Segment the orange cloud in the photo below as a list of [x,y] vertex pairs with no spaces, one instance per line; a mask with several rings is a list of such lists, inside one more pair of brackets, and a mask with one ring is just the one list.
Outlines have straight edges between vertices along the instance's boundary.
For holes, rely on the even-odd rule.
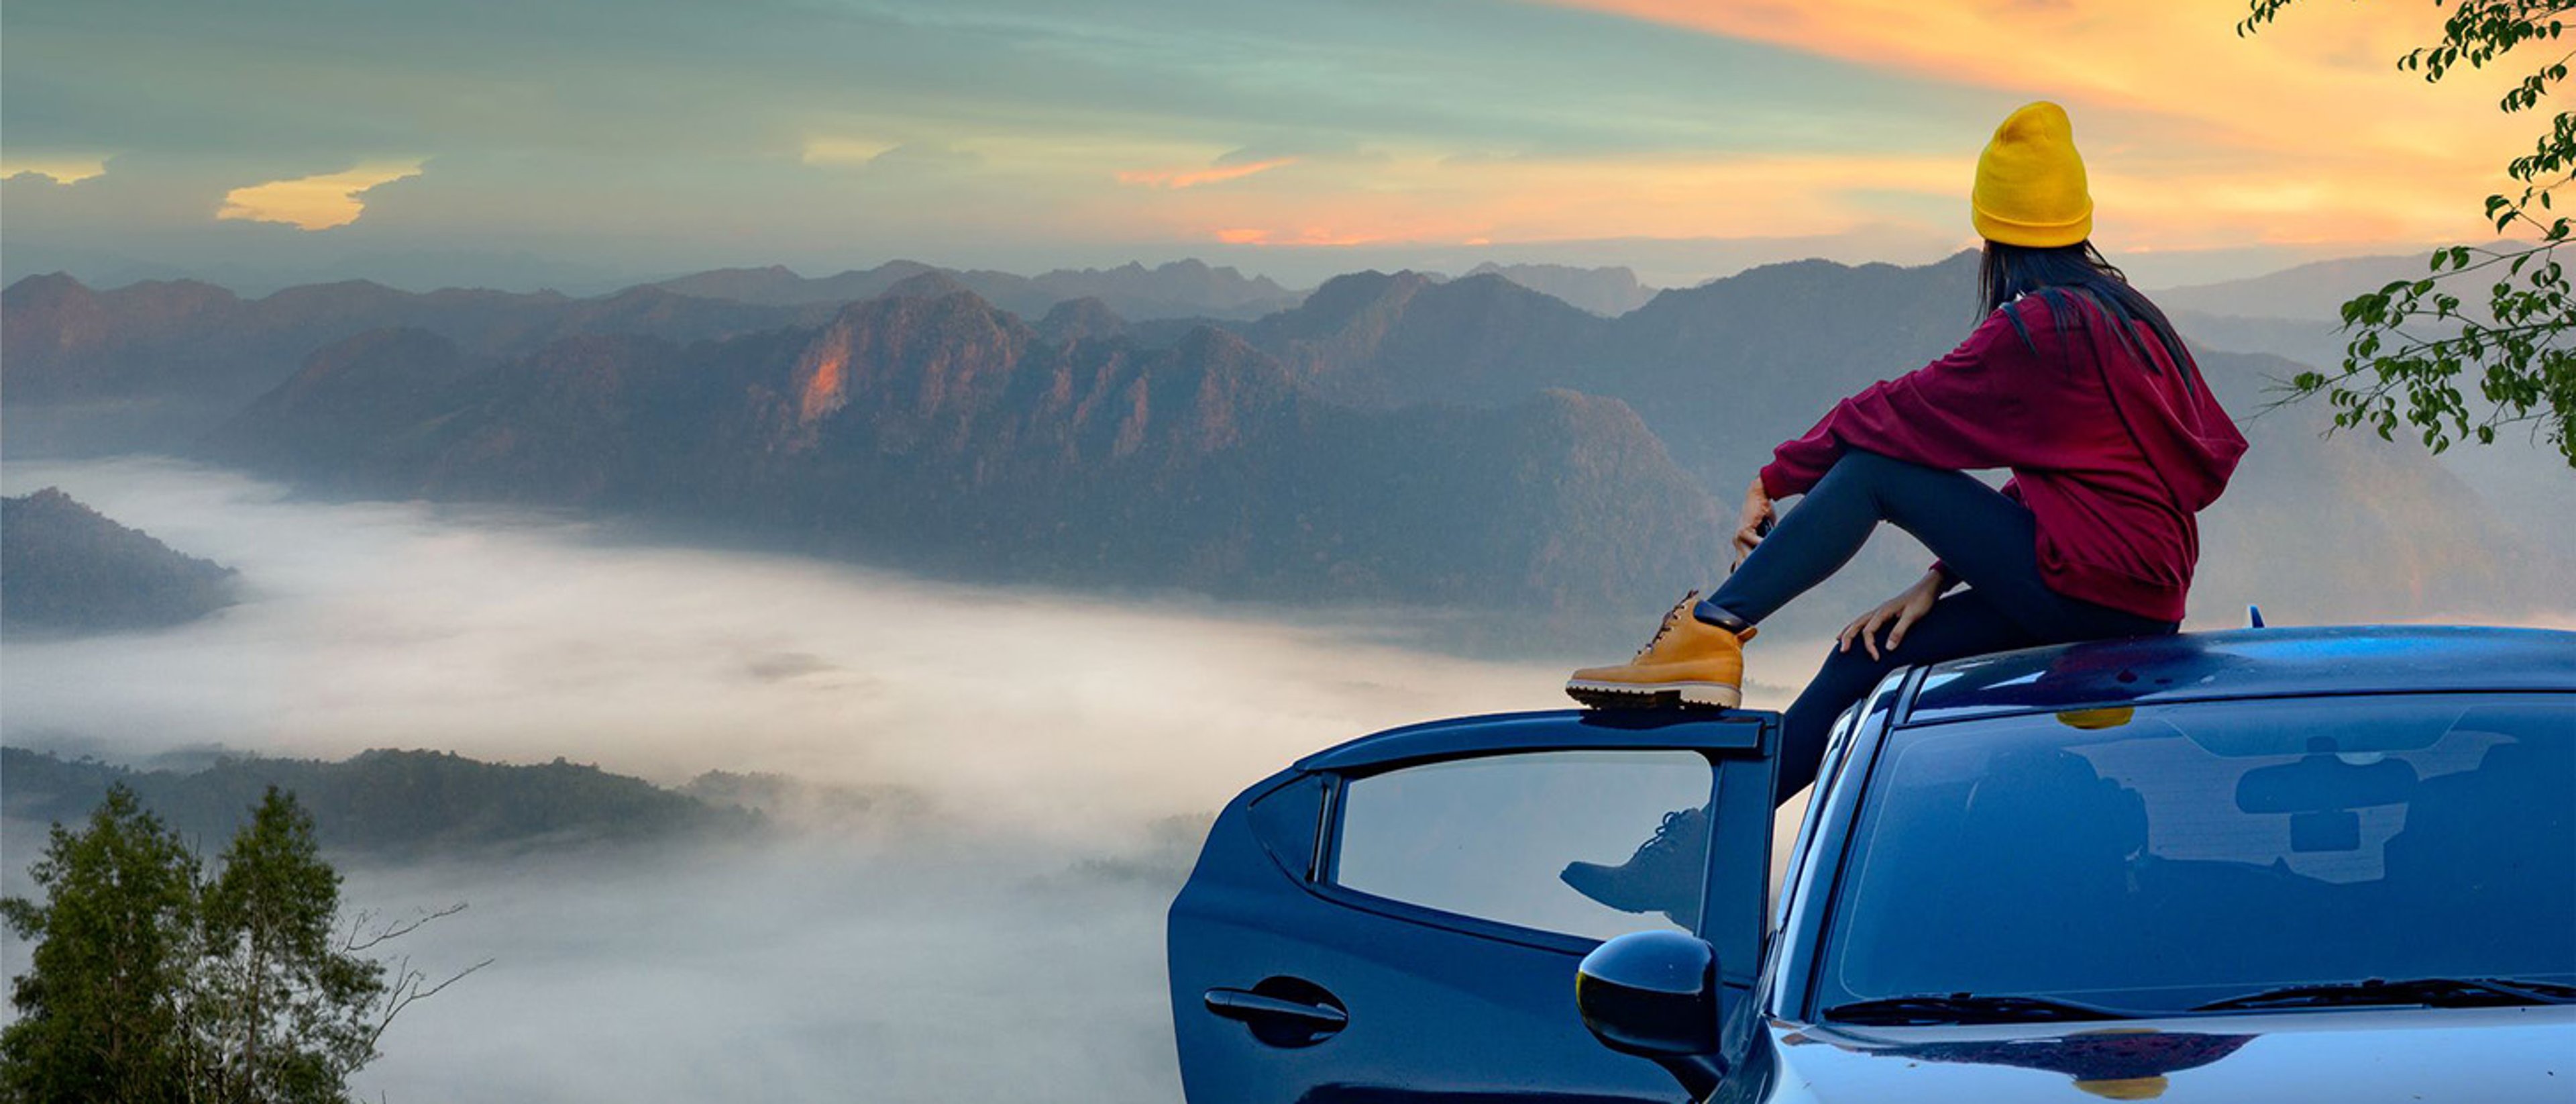
[[341,172],[281,180],[230,191],[216,217],[220,219],[286,223],[307,231],[327,229],[356,221],[365,208],[358,196],[378,185],[420,174],[423,161],[365,163]]
[[1295,163],[1296,157],[1280,157],[1253,162],[1201,169],[1151,170],[1123,170],[1116,173],[1116,179],[1123,184],[1174,189],[1184,189],[1243,178]]
[[104,157],[73,156],[38,156],[26,157],[0,156],[0,180],[25,174],[46,178],[53,183],[67,185],[100,176],[104,173]]
[[1918,77],[1984,87],[2068,103],[2094,173],[2107,224],[2153,211],[2156,221],[2125,227],[2142,236],[2228,245],[2240,231],[2263,241],[2299,240],[2323,222],[2344,222],[2339,241],[2390,230],[2438,236],[2472,231],[2479,199],[2501,186],[2503,162],[2526,149],[2540,121],[2530,114],[2506,118],[2493,105],[2520,62],[2483,73],[2462,70],[2435,87],[2393,67],[2406,49],[2438,39],[2443,12],[2431,5],[2303,3],[2251,38],[2234,33],[2246,0],[1952,0],[1544,0],[1548,2],[1784,47]]
[[[1238,245],[1315,246],[1379,243],[1527,242],[1595,238],[1781,237],[1838,235],[1876,226],[1972,245],[1965,204],[1976,150],[1967,147],[1954,155],[1933,157],[1869,154],[1727,155],[1500,160],[1467,164],[1436,157],[1394,158],[1332,188],[1255,194],[1211,191],[1092,208],[1094,223]],[[2097,238],[2110,250],[2184,250],[2266,244],[2418,243],[2464,233],[2460,196],[2479,185],[2474,172],[2372,173],[2355,163],[2348,179],[2328,183],[2327,174],[2284,174],[2267,164],[2221,158],[2178,180],[2154,164],[2130,166],[2122,156],[2096,156],[2091,180],[2101,214]]]

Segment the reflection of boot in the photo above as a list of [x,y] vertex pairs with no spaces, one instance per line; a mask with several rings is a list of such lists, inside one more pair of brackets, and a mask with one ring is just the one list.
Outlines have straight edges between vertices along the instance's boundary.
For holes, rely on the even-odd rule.
[[1567,864],[1559,878],[1581,894],[1611,908],[1633,913],[1662,912],[1681,928],[1696,930],[1706,865],[1707,810],[1703,807],[1667,812],[1651,837],[1623,864],[1615,866],[1579,861]]
[[1689,613],[1699,593],[1694,589],[1666,615],[1658,631],[1628,664],[1575,670],[1565,686],[1569,695],[1590,706],[1623,706],[1696,705],[1730,708],[1740,705],[1743,664],[1742,644],[1756,632],[1748,628],[1742,636],[1702,621]]

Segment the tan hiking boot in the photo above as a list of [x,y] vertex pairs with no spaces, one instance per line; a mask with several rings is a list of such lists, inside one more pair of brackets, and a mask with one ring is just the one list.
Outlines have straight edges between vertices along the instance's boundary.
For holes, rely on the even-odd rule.
[[1627,664],[1576,670],[1565,685],[1568,694],[1584,704],[1597,707],[1648,707],[1672,705],[1732,708],[1740,706],[1743,665],[1742,644],[1758,631],[1748,628],[1741,636],[1699,620],[1690,613],[1699,593],[1694,589],[1667,614],[1653,638]]

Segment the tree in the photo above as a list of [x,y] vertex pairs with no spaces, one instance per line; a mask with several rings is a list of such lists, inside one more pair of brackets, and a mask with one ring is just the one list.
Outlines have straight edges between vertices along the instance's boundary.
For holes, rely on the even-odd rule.
[[199,950],[188,1005],[192,1084],[216,1100],[326,1102],[343,1099],[345,1077],[375,1056],[372,1014],[388,990],[383,964],[343,951],[336,940],[340,877],[318,854],[311,817],[273,785],[224,855],[222,873],[203,890]]
[[114,784],[79,833],[54,824],[46,852],[32,867],[33,879],[47,894],[43,906],[15,897],[0,902],[0,914],[19,938],[35,940],[30,971],[14,980],[11,998],[21,1017],[0,1033],[0,1085],[10,1099],[157,1102],[182,1099],[183,1058],[176,1045],[194,913],[197,864],[175,835],[141,806],[131,788]]
[[398,1013],[482,965],[435,983],[403,959],[391,968],[367,953],[463,906],[383,925],[370,912],[342,918],[339,875],[320,855],[311,817],[286,793],[272,785],[224,853],[219,873],[206,879],[193,856],[119,782],[78,834],[55,825],[47,855],[33,868],[46,902],[8,899],[0,907],[20,936],[38,939],[29,973],[17,979],[13,997],[23,1017],[0,1038],[0,1082],[12,1100],[199,1101],[217,1104],[321,1104],[348,1100],[347,1077],[377,1056],[377,1043]]
[[[2433,252],[2427,278],[2395,281],[2352,298],[2340,309],[2347,341],[2345,362],[2335,370],[2302,372],[2288,382],[2293,397],[2326,394],[2337,427],[2369,426],[2388,439],[2402,421],[2417,428],[2424,443],[2439,453],[2457,439],[2491,443],[2500,427],[2528,422],[2576,468],[2576,299],[2556,250],[2569,241],[2570,218],[2554,212],[2552,195],[2576,174],[2576,111],[2561,108],[2544,128],[2531,154],[2513,159],[2506,169],[2520,192],[2488,196],[2484,211],[2501,235],[2532,234],[2492,246],[2455,245]],[[2505,114],[2539,108],[2567,77],[2574,52],[2558,50],[2576,0],[2459,0],[2446,21],[2441,42],[2411,50],[2395,64],[2436,83],[2463,64],[2477,70],[2525,45],[2537,45],[2545,59],[2498,101]],[[2274,21],[2295,0],[2250,0],[2249,16],[2236,26],[2240,37]],[[2489,280],[2484,316],[2462,311],[2460,296],[2450,291],[2480,271]],[[2461,376],[2472,371],[2480,404],[2463,395]]]

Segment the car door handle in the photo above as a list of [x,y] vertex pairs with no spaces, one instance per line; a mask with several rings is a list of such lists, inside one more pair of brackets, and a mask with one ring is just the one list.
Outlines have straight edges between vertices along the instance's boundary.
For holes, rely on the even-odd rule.
[[1320,1036],[1337,1032],[1347,1025],[1348,1015],[1343,1009],[1322,1003],[1311,1003],[1275,997],[1241,989],[1213,988],[1204,993],[1205,1007],[1215,1015],[1259,1027],[1271,1026],[1307,1032]]

